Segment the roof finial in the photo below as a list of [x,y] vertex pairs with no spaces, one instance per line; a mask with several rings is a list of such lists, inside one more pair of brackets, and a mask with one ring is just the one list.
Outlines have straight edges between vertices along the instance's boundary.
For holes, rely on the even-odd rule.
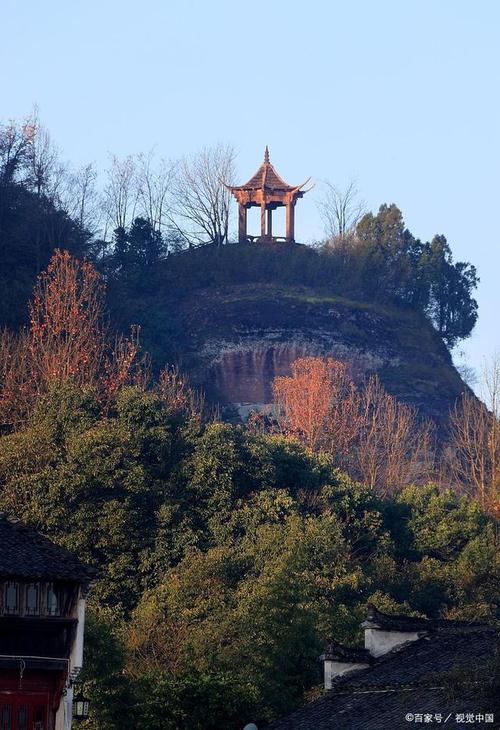
[[266,144],[264,158],[264,162],[265,164],[269,164],[270,163],[268,146]]

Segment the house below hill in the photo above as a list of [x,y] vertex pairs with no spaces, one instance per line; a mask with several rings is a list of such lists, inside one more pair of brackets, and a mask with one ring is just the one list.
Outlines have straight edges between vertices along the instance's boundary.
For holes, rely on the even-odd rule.
[[323,656],[325,691],[321,697],[288,716],[268,726],[268,730],[398,730],[421,726],[432,728],[444,725],[448,727],[470,726],[478,728],[500,728],[500,705],[498,693],[498,653],[500,649],[499,630],[481,623],[447,620],[432,620],[402,616],[389,616],[370,607],[366,620],[362,624],[365,636],[365,648],[348,648],[332,640],[328,643]]
[[50,541],[22,523],[0,513],[0,730],[70,730],[72,721],[74,683],[82,666],[85,599],[94,571],[80,562],[72,553]]

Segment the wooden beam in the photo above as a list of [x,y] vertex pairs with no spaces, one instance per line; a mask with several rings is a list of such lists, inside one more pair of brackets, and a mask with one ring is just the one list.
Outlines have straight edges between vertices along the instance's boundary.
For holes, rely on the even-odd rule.
[[292,200],[286,203],[286,238],[288,242],[294,242],[294,204]]
[[247,210],[245,206],[241,203],[239,204],[238,219],[238,237],[239,243],[244,243],[247,239]]

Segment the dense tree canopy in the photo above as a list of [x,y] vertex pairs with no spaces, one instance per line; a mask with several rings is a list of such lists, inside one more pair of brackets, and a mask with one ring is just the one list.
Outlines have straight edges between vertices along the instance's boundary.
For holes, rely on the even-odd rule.
[[123,387],[112,408],[104,415],[92,391],[67,386],[43,397],[27,423],[13,434],[2,436],[0,454],[0,507],[33,524],[101,570],[91,597],[90,656],[85,675],[100,718],[98,728],[124,728],[124,706],[130,706],[149,727],[202,728],[240,728],[245,720],[271,718],[302,702],[305,692],[320,682],[318,656],[325,638],[331,635],[348,643],[357,639],[358,624],[369,600],[388,610],[413,611],[420,615],[495,619],[500,598],[494,524],[475,500],[434,486],[410,487],[391,499],[382,499],[339,472],[331,455],[315,454],[288,437],[255,434],[241,427],[214,422],[203,425],[191,410],[180,407],[159,390]]
[[361,267],[361,275],[373,288],[375,295],[392,296],[401,301],[424,311],[430,318],[439,333],[451,347],[459,340],[469,335],[477,319],[477,304],[472,295],[478,281],[474,265],[462,262],[454,263],[450,247],[443,235],[436,235],[431,242],[423,243],[414,237],[405,226],[401,211],[394,205],[382,205],[377,215],[367,213],[356,226],[351,254]]

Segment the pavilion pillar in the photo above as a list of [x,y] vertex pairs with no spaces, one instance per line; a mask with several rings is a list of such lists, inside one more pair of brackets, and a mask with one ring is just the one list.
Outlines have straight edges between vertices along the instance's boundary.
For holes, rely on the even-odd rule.
[[263,200],[261,204],[261,238],[265,238],[266,234],[266,207],[265,200]]
[[267,235],[270,239],[272,236],[272,210],[270,207],[267,211]]
[[294,242],[294,201],[288,201],[286,205],[286,238],[288,242]]
[[240,203],[238,213],[238,237],[239,243],[246,242],[247,238],[247,209],[244,205]]

